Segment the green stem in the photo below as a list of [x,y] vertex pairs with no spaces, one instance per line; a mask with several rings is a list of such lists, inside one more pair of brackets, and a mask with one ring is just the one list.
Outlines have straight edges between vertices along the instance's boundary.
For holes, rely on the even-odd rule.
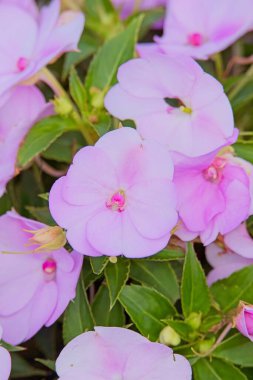
[[235,97],[247,83],[249,79],[249,78],[253,76],[253,65],[250,66],[250,67],[244,75],[242,79],[233,89],[230,93],[229,96],[230,100],[233,100]]
[[221,53],[216,53],[213,57],[213,59],[216,71],[216,74],[219,81],[222,81],[224,72],[223,62]]

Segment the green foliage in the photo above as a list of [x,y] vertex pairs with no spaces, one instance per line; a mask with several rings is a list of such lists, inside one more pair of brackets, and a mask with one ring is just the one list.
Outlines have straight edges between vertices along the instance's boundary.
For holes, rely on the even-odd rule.
[[194,377],[195,380],[232,380],[230,379],[237,380],[247,380],[247,378],[239,369],[235,367],[231,364],[224,361],[218,359],[214,359],[210,360],[206,358],[205,359],[201,359],[196,362],[193,367]]
[[118,299],[121,292],[127,281],[129,277],[130,269],[130,260],[122,258],[118,258],[116,263],[113,263],[109,262],[105,269],[105,276],[107,284],[109,290],[110,302],[110,308],[114,308],[113,307]]

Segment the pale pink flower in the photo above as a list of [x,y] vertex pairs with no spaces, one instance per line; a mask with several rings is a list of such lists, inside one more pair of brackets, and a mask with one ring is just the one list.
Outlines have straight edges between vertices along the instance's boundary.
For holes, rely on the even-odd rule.
[[223,235],[228,233],[240,225],[250,215],[251,211],[252,194],[250,184],[250,178],[242,166],[237,163],[236,159],[230,154],[217,154],[213,153],[197,158],[190,158],[180,155],[174,155],[175,169],[174,181],[177,188],[179,216],[188,231],[194,232],[198,232],[202,241],[205,245],[209,244],[215,240],[219,233]]
[[107,255],[112,256],[123,255],[127,257],[144,257],[154,254],[166,246],[171,234],[171,229],[177,224],[176,197],[174,186],[172,182],[173,172],[173,165],[169,154],[166,149],[154,142],[142,140],[135,129],[125,127],[106,134],[96,143],[95,147],[85,147],[77,153],[66,176],[56,181],[50,193],[49,200],[50,211],[53,217],[59,225],[67,230],[67,239],[74,249],[86,255],[95,256]]
[[225,278],[229,276],[233,273],[245,267],[253,264],[253,241],[247,230],[246,224],[244,223],[232,231],[223,236],[224,241],[223,244],[219,243],[213,243],[206,247],[206,258],[209,263],[213,268],[209,273],[207,278],[209,285],[221,279]]
[[154,54],[145,58],[134,59],[127,62],[120,67],[118,73],[118,82],[107,94],[105,100],[105,106],[111,114],[122,120],[131,119],[135,121],[138,130],[142,137],[157,141],[167,146],[170,150],[179,152],[192,157],[202,155],[212,151],[227,143],[228,139],[233,135],[234,129],[233,113],[230,104],[221,84],[211,76],[203,71],[201,67],[190,57],[176,56],[167,56],[159,54]]
[[164,34],[162,38],[156,37],[157,46],[153,47],[152,45],[140,44],[138,48],[141,55],[146,54],[148,50],[155,48],[165,53],[183,53],[197,59],[207,59],[212,55],[225,49],[231,45],[245,34],[253,29],[253,4],[251,0],[236,1],[232,0],[171,0],[167,9],[164,28]]
[[49,251],[40,251],[33,253],[39,247],[34,240],[34,235],[29,231],[41,229],[45,227],[45,225],[36,221],[24,218],[13,212],[9,212],[0,217],[0,323],[3,328],[3,340],[11,344],[16,345],[29,339],[33,336],[44,326],[50,326],[57,320],[64,311],[69,303],[75,296],[75,291],[82,264],[83,256],[76,252],[69,253],[65,248]]
[[240,310],[234,320],[236,328],[241,332],[241,334],[245,336],[252,341],[253,341],[253,305],[244,304],[242,301],[240,305]]
[[138,380],[142,379],[149,380],[166,380],[170,379],[187,380],[191,380],[191,368],[189,362],[183,356],[173,353],[172,349],[159,343],[154,343],[135,332],[124,328],[104,327],[96,327],[95,332],[91,331],[78,336],[65,347],[56,361],[56,370],[60,380],[81,380],[85,378],[89,380],[105,380],[109,379],[114,380]]
[[77,49],[77,45],[83,29],[84,23],[84,18],[82,13],[69,11],[64,12],[60,16],[60,0],[54,0],[47,6],[45,6],[36,12],[36,6],[34,0],[30,0],[30,4],[24,0],[20,1],[10,0],[12,1],[2,0],[0,6],[0,96],[6,91],[15,85],[19,84],[33,77],[38,71],[65,52]]
[[3,330],[0,324],[0,379],[3,380],[8,380],[10,375],[11,369],[11,358],[9,353],[5,348],[1,347],[1,342],[3,331]]
[[6,185],[11,178],[15,175],[15,168],[18,150],[26,134],[36,121],[37,120],[50,110],[50,106],[46,102],[41,92],[35,86],[18,86],[10,92],[5,100],[5,102],[0,108],[0,164],[1,168],[0,175],[0,196],[2,196],[5,191]]

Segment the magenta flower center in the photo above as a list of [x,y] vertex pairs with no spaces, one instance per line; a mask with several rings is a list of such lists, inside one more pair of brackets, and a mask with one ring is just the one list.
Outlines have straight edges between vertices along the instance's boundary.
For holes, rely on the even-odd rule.
[[188,35],[188,44],[192,45],[193,46],[201,46],[203,44],[204,40],[203,35],[199,33],[195,33]]
[[125,208],[126,201],[125,192],[122,190],[120,190],[118,191],[112,195],[112,196],[106,203],[106,207],[111,209],[112,211],[123,212]]
[[44,272],[44,273],[49,274],[51,275],[55,273],[57,268],[57,265],[54,259],[50,258],[49,258],[43,263],[42,268]]
[[20,72],[24,71],[27,67],[29,62],[27,58],[23,57],[20,57],[17,62],[17,67]]
[[226,160],[225,159],[220,157],[216,157],[211,165],[206,169],[203,172],[204,177],[207,181],[216,183],[220,181],[222,177],[222,171],[226,164]]

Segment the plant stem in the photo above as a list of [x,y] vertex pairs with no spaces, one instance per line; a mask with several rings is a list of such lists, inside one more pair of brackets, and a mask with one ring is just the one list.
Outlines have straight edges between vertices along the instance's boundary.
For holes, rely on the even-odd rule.
[[222,57],[221,53],[216,53],[213,57],[214,65],[215,63],[216,74],[219,81],[222,81],[223,77],[223,74],[224,70]]
[[253,66],[252,64],[245,74],[242,79],[233,89],[230,93],[229,96],[230,100],[234,99],[235,97],[247,83],[250,77],[253,77]]

